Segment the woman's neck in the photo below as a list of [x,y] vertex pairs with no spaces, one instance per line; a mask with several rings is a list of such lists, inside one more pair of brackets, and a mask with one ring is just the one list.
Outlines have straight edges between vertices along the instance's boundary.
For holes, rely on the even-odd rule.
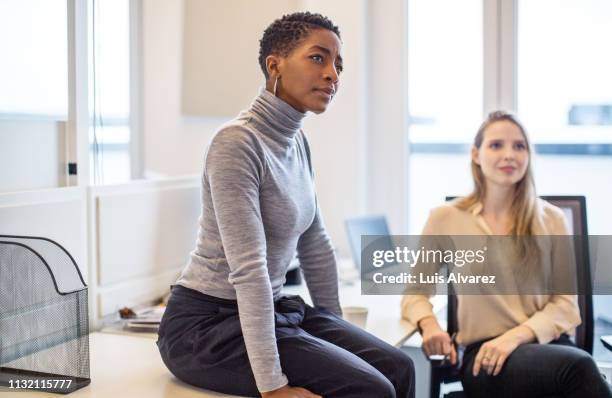
[[483,202],[483,209],[481,214],[486,223],[494,235],[506,235],[510,233],[513,227],[513,220],[511,210],[514,191],[514,187],[504,187],[496,186],[492,184],[488,184],[486,193]]

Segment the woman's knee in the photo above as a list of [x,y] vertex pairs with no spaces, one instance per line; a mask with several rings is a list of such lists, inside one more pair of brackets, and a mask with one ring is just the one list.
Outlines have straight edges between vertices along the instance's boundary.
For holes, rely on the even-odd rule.
[[413,360],[406,354],[402,352],[401,358],[400,361],[400,366],[403,370],[404,368],[404,373],[412,378],[414,378],[415,370],[415,368]]
[[393,385],[397,394],[404,396],[414,389],[413,387],[415,378],[415,370],[413,361],[408,355],[399,349],[394,348],[391,350],[382,350],[377,362],[377,367],[380,372]]
[[579,358],[574,361],[573,366],[580,375],[589,375],[594,373],[599,374],[598,368],[593,358],[588,353],[583,353]]
[[397,365],[397,381],[398,385],[403,386],[410,386],[414,384],[415,378],[415,370],[414,363],[411,358],[407,355],[405,353],[401,352],[396,359]]
[[399,350],[395,350],[394,352],[388,353],[387,360],[387,365],[379,369],[383,375],[385,379],[379,382],[379,388],[384,391],[390,384],[393,391],[393,395],[388,396],[394,396],[398,395],[403,397],[409,395],[409,392],[414,390],[415,374],[414,364],[411,358],[403,352]]
[[562,378],[561,382],[569,389],[576,388],[591,387],[603,383],[603,379],[595,362],[591,355],[579,349],[573,349],[571,353],[568,356],[567,362],[564,370],[561,374]]
[[568,356],[567,365],[567,371],[571,372],[578,378],[582,379],[586,376],[590,375],[594,373],[598,373],[597,367],[591,355],[590,355],[582,350],[575,348],[573,348]]
[[371,374],[371,375],[362,379],[360,383],[359,391],[363,391],[359,396],[369,397],[396,398],[396,391],[394,386],[387,378],[380,374]]

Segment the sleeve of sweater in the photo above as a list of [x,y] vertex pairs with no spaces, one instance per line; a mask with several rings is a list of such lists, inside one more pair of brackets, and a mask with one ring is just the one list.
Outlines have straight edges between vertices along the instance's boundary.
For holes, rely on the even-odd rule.
[[239,318],[249,360],[259,392],[264,392],[274,390],[286,385],[288,381],[281,368],[275,335],[273,295],[267,267],[266,252],[266,241],[259,203],[259,186],[265,175],[265,166],[258,155],[257,146],[249,134],[238,127],[231,127],[218,132],[209,146],[205,164],[205,174],[209,182],[212,201],[224,251],[230,268],[229,281],[235,288],[238,306]]
[[[542,309],[536,312],[522,324],[532,329],[539,343],[545,344],[560,337],[561,334],[570,331],[581,323],[581,318],[576,295],[552,294],[549,299]],[[571,239],[565,240],[561,237],[553,238],[553,242],[551,258],[553,272],[569,272],[566,267],[569,259],[573,259],[575,255],[571,243]],[[571,235],[564,215],[560,209],[554,208],[549,208],[548,211],[553,214],[550,218],[550,235]],[[575,270],[576,266],[574,261],[569,261],[569,263]]]
[[300,237],[297,250],[299,262],[311,296],[314,305],[328,310],[337,315],[342,316],[338,295],[338,281],[337,266],[333,246],[324,226],[318,205],[317,205],[314,219],[311,225]]

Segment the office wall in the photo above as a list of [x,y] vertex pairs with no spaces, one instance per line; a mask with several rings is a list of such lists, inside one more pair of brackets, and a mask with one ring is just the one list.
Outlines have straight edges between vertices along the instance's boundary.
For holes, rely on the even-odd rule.
[[182,110],[184,115],[234,117],[238,109],[246,108],[262,84],[262,73],[257,61],[259,54],[259,41],[261,34],[270,22],[282,15],[300,9],[301,0],[286,0],[264,1],[255,3],[251,0],[185,0],[183,8],[182,101]]
[[[233,111],[224,116],[213,110],[207,115],[204,108],[196,103],[205,96],[192,87],[185,94],[182,88],[189,85],[206,90],[206,83],[213,79],[219,82],[212,91],[212,97],[217,97],[224,86],[229,91],[238,87],[232,80],[243,81],[235,76],[244,67],[248,76],[259,76],[256,54],[258,41],[249,41],[250,45],[242,45],[252,56],[251,62],[236,66],[235,58],[230,64],[225,62],[236,51],[229,45],[225,53],[218,54],[224,48],[217,43],[237,43],[244,40],[241,30],[237,30],[231,25],[239,19],[225,21],[225,30],[215,32],[210,39],[214,45],[210,54],[197,53],[184,56],[183,50],[196,48],[201,34],[207,30],[196,26],[191,12],[196,14],[208,11],[202,2],[183,0],[148,0],[143,3],[142,27],[143,31],[142,54],[143,79],[142,86],[143,109],[142,122],[143,126],[144,166],[146,176],[173,176],[200,173],[205,148],[216,129],[250,103],[257,94],[257,88],[263,81],[250,86],[235,102]],[[197,77],[197,65],[206,61],[202,57],[208,57],[218,71],[216,76]],[[222,9],[217,12],[221,15],[230,15],[235,3],[244,3],[238,0],[208,3]],[[268,7],[261,11],[261,5],[253,6],[251,10],[255,17],[268,15],[274,3],[270,2]],[[300,2],[286,0],[279,12],[289,12],[287,4]],[[183,60],[193,61],[196,65],[184,65]],[[219,100],[224,103],[224,110],[232,105]]]
[[17,191],[50,188],[64,185],[65,169],[65,144],[64,123],[51,120],[33,120],[0,120],[0,179],[0,192],[13,192]]
[[[340,26],[344,43],[345,72],[342,77],[341,88],[333,103],[325,114],[308,116],[303,126],[311,142],[318,195],[328,229],[341,255],[349,255],[348,244],[345,237],[343,222],[346,217],[364,213],[366,209],[366,174],[367,92],[366,67],[367,1],[340,0],[332,2],[317,0],[300,0],[296,8],[320,12],[329,16]],[[200,173],[205,148],[215,130],[228,117],[185,116],[182,111],[183,64],[182,59],[185,1],[147,0],[143,5],[143,98],[144,162],[147,175],[173,176]],[[228,29],[217,34],[226,42],[243,38],[232,37],[232,30],[228,24]],[[257,58],[253,56],[248,65],[241,66],[252,70],[258,70]],[[219,64],[219,74],[224,67],[219,54],[210,57]],[[260,13],[267,16],[270,10],[266,9]],[[227,78],[218,77],[222,82]]]
[[72,256],[79,267],[84,279],[88,278],[87,256],[86,215],[86,206],[85,189],[80,187],[71,187],[67,188],[29,191],[14,193],[0,193],[0,234],[25,236],[42,237],[53,240],[65,248]]
[[405,233],[409,221],[408,212],[409,201],[408,194],[408,175],[410,166],[408,161],[406,128],[408,120],[406,51],[407,47],[407,13],[405,0],[368,1],[368,16],[369,32],[367,45],[371,51],[367,54],[368,68],[368,91],[367,182],[368,212],[387,215],[392,233],[397,234]]
[[197,235],[198,219],[201,211],[199,177],[171,178],[158,181],[135,181],[131,183],[93,187],[89,189],[90,260],[93,304],[92,318],[95,324],[99,324],[101,318],[116,311],[123,306],[132,306],[157,299],[168,292],[170,284],[175,282],[180,271],[189,259],[189,254],[194,248]]
[[180,0],[148,0],[143,2],[142,29],[143,29],[142,56],[143,79],[142,84],[142,116],[144,168],[146,176],[156,175],[173,176],[200,173],[205,146],[217,126],[223,122],[225,118],[197,117],[184,117],[181,112],[182,38],[183,8],[184,2]]

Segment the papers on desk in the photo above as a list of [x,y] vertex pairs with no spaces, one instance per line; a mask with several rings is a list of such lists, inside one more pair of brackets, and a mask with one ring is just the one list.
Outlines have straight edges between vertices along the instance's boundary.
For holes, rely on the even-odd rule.
[[159,328],[160,322],[150,321],[143,321],[136,320],[132,321],[129,321],[125,323],[125,327],[126,329],[137,330],[141,330],[149,332],[154,332],[158,330]]
[[157,305],[159,306],[147,307],[135,312],[135,316],[124,320],[124,328],[136,331],[154,332],[158,330],[160,323],[166,307],[162,305]]

